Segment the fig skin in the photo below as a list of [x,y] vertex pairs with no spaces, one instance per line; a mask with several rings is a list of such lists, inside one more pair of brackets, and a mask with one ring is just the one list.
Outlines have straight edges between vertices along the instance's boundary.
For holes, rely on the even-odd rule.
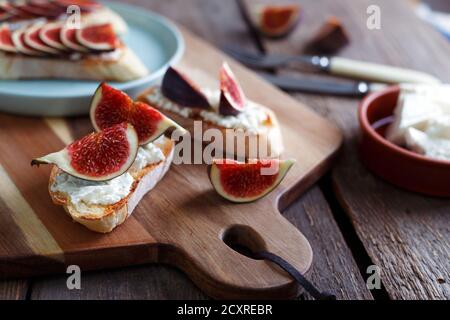
[[219,114],[226,116],[236,116],[245,109],[246,102],[246,98],[240,85],[227,63],[223,63],[220,73],[220,87],[221,91],[219,105]]
[[184,107],[206,109],[210,109],[211,107],[207,98],[199,89],[196,85],[183,74],[177,70],[172,67],[169,67],[166,72],[163,78],[161,88],[163,95],[170,100]]

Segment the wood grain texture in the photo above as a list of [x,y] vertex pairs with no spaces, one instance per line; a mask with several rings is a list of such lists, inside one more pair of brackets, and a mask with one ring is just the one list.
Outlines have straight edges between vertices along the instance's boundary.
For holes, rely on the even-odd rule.
[[[276,190],[265,198],[249,204],[232,204],[219,197],[211,188],[205,165],[175,165],[148,197],[144,198],[127,222],[110,234],[104,235],[95,234],[70,221],[67,217],[63,216],[61,208],[51,204],[46,194],[47,190],[48,169],[24,168],[23,164],[34,157],[62,148],[62,143],[45,121],[38,119],[1,116],[0,146],[5,153],[0,156],[0,160],[10,178],[11,183],[24,198],[19,200],[30,207],[28,215],[43,224],[33,235],[32,253],[36,259],[33,264],[41,268],[31,268],[33,259],[18,273],[10,266],[22,256],[15,254],[7,253],[1,257],[1,266],[8,271],[1,274],[6,277],[60,271],[64,265],[75,264],[86,270],[147,262],[159,262],[173,264],[185,271],[208,295],[218,298],[284,298],[297,296],[297,285],[286,273],[268,263],[243,256],[226,245],[223,238],[230,231],[243,241],[257,242],[255,250],[267,250],[283,257],[302,272],[306,272],[311,264],[312,254],[310,246],[304,236],[278,212],[278,208],[284,208],[328,169],[331,160],[340,147],[341,137],[337,128],[241,67],[230,61],[248,96],[271,108],[277,115],[280,122],[286,151],[284,157],[302,159],[294,167]],[[187,49],[180,66],[185,70],[191,70],[191,76],[201,84],[210,84],[215,78],[224,57],[205,43],[184,30]],[[25,219],[15,219],[15,224],[24,232],[32,229],[26,228]],[[45,259],[56,262],[51,267],[41,265]],[[11,162],[5,157],[15,153],[17,161]],[[199,52],[209,55],[207,61],[197,54]],[[292,109],[298,110],[295,117],[290,114]],[[301,121],[306,121],[301,127],[297,125]],[[51,242],[55,244],[54,248],[47,244]]]
[[[328,207],[318,187],[314,187],[288,209],[286,215],[287,219],[311,237],[311,243],[316,253],[313,267],[307,275],[312,277],[320,287],[337,293],[339,298],[349,298],[356,299],[370,297],[361,278],[358,278],[358,269],[333,220]],[[40,279],[36,281],[32,288],[32,299],[70,299],[74,298],[87,299],[91,298],[98,299],[119,298],[123,299],[138,298],[163,299],[169,298],[196,299],[202,296],[199,291],[185,275],[162,266],[142,267],[122,269],[118,271],[104,271],[83,276],[82,291],[68,291],[65,285],[65,277],[55,277]],[[159,12],[186,26],[191,30],[214,44],[221,45],[229,43],[237,43],[253,50],[254,41],[249,36],[247,28],[242,21],[234,1],[190,1],[190,10],[182,10],[178,9],[187,1],[135,1],[131,2]],[[92,130],[89,120],[85,118],[72,118],[68,123],[74,136],[79,137]],[[336,249],[328,252],[326,258],[321,254],[329,248],[328,236],[337,242]],[[338,289],[329,286],[338,282]],[[142,288],[135,292],[133,288]],[[328,277],[336,280],[328,281]],[[115,290],[119,287],[125,290]]]
[[[298,94],[297,98],[316,109],[320,113],[335,121],[344,130],[346,139],[341,159],[333,171],[333,178],[336,195],[351,221],[374,264],[378,265],[382,271],[382,281],[390,297],[396,299],[448,299],[450,295],[450,253],[448,215],[450,204],[448,200],[435,199],[402,191],[376,178],[361,165],[357,153],[357,139],[359,131],[356,115],[357,101],[352,99],[328,97],[317,97]],[[318,28],[328,15],[334,15],[341,19],[349,32],[352,41],[350,45],[340,52],[341,56],[413,68],[432,73],[448,83],[450,66],[448,59],[450,47],[443,37],[429,26],[418,20],[405,2],[377,0],[359,1],[345,1],[320,0],[303,4],[304,16],[302,25],[288,38],[278,42],[266,40],[265,44],[269,52],[301,53],[303,45],[311,34]],[[382,29],[370,31],[366,27],[366,8],[371,4],[380,5]],[[310,77],[305,73],[295,75],[301,77]]]

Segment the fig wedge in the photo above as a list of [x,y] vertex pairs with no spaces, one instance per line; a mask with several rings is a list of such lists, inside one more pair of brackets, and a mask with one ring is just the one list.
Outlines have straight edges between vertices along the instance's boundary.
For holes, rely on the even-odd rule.
[[248,164],[229,159],[215,159],[209,167],[209,175],[212,185],[219,195],[230,201],[235,202],[242,203],[254,201],[265,196],[277,187],[295,162],[296,161],[291,159],[287,160],[272,159],[262,160],[250,160]]
[[83,53],[89,52],[89,50],[85,47],[81,45],[78,41],[76,37],[76,33],[77,29],[64,25],[61,29],[60,38],[63,45],[73,51]]
[[12,53],[16,53],[17,51],[12,40],[12,35],[9,27],[8,24],[4,24],[0,26],[0,51],[10,52]]
[[56,22],[52,23],[47,23],[40,28],[39,36],[42,41],[48,46],[61,51],[69,51],[69,48],[65,46],[62,42],[61,37],[61,32],[63,25],[63,23],[59,22]]
[[224,62],[221,69],[220,74],[220,89],[221,91],[219,105],[219,114],[226,116],[235,116],[244,110],[246,103],[246,98],[240,85],[228,64]]
[[183,135],[186,130],[154,108],[143,102],[135,102],[125,93],[110,86],[103,82],[97,89],[91,102],[90,116],[93,126],[98,131],[124,121],[130,122],[136,129],[140,145],[144,145],[153,141],[163,134],[170,128],[175,128],[181,130]]
[[112,179],[126,172],[132,165],[136,157],[138,149],[138,141],[137,134],[133,126],[127,123],[121,123],[96,133],[92,133],[80,139],[75,141],[62,150],[33,160],[30,165],[51,164],[57,165],[63,171],[71,175],[82,179],[94,181],[104,181]]
[[184,74],[173,68],[169,67],[166,72],[163,78],[161,88],[163,95],[170,100],[182,106],[194,108],[209,109],[210,105],[207,98],[191,80],[187,78]]
[[257,13],[256,23],[259,30],[262,34],[269,37],[278,38],[285,36],[291,32],[295,27],[298,23],[300,19],[300,7],[295,4],[291,4],[287,5],[269,5],[260,7]]
[[45,54],[44,52],[37,50],[33,48],[28,45],[27,44],[25,40],[25,32],[27,31],[27,27],[23,27],[17,30],[15,30],[12,34],[12,40],[17,52],[28,55],[33,56],[44,56]]

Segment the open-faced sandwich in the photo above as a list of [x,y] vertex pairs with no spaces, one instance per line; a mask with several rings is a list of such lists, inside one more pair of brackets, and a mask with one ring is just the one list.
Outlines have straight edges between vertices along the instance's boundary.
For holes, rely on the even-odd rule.
[[54,203],[62,206],[71,217],[91,230],[103,233],[110,232],[130,215],[143,196],[156,186],[170,167],[174,151],[174,142],[162,135],[166,130],[173,127],[185,131],[157,110],[141,102],[133,102],[125,93],[102,84],[102,96],[96,95],[93,100],[94,113],[97,114],[94,125],[96,132],[75,141],[62,150],[33,160],[31,164],[54,164],[49,181],[49,192]]
[[[82,11],[80,23],[77,27],[66,15],[44,16],[40,20],[32,17],[27,19],[16,14],[12,15],[0,24],[0,79],[17,79],[50,78],[92,80],[113,81],[128,81],[144,77],[149,72],[145,66],[130,48],[119,38],[118,33],[126,30],[126,23],[113,12],[105,7],[98,4],[89,11]],[[8,4],[11,12],[24,12],[33,11],[29,7],[41,5],[43,9],[47,6],[63,7],[59,3],[70,3],[71,1],[29,1],[25,4]],[[88,7],[88,3],[97,4],[91,1],[78,1]],[[2,15],[7,15],[8,11]]]
[[[270,109],[246,98],[242,89],[227,63],[224,63],[220,71],[220,89],[215,90],[205,89],[200,89],[185,75],[173,68],[169,68],[164,76],[161,86],[153,86],[138,96],[138,100],[148,103],[157,108],[166,115],[173,119],[189,131],[194,138],[199,135],[194,134],[194,123],[200,120],[203,132],[209,129],[219,129],[223,135],[222,144],[223,155],[232,155],[244,158],[259,158],[276,157],[280,155],[283,149],[281,134],[276,116]],[[239,139],[244,140],[244,150],[240,149]]]

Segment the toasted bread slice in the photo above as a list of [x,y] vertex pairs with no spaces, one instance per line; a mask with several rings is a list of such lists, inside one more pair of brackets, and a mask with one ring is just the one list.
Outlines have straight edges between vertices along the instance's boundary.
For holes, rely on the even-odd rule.
[[98,55],[89,55],[78,60],[72,60],[60,58],[56,58],[36,57],[0,52],[0,79],[37,79],[48,78],[71,79],[106,81],[116,81],[123,82],[138,79],[146,76],[149,72],[146,67],[134,53],[128,48],[124,46],[114,51]]
[[139,171],[128,171],[133,176],[134,181],[129,194],[121,200],[113,204],[107,205],[88,205],[89,212],[79,212],[71,201],[68,195],[58,191],[54,192],[51,187],[55,182],[57,176],[63,172],[55,166],[52,170],[49,181],[49,191],[53,202],[58,205],[62,205],[67,213],[71,216],[73,220],[85,226],[89,229],[101,233],[106,233],[111,231],[117,226],[124,222],[131,214],[144,195],[156,186],[156,185],[163,177],[168,170],[172,161],[174,152],[174,142],[166,137],[154,143],[160,148],[165,157],[163,161],[149,165]]
[[[219,129],[223,137],[222,156],[232,156],[250,158],[261,158],[278,157],[283,151],[283,145],[282,138],[278,121],[273,111],[268,108],[263,106],[259,106],[267,116],[266,120],[261,122],[256,132],[244,130],[244,150],[239,150],[238,145],[238,140],[242,139],[238,129],[232,127],[228,128],[204,119],[201,115],[202,108],[184,108],[180,106],[180,110],[189,109],[189,114],[166,109],[148,97],[156,90],[160,90],[160,88],[155,86],[148,89],[140,94],[137,99],[146,103],[158,109],[167,116],[175,121],[190,132],[191,136],[195,138],[194,131],[194,121],[201,121],[203,133],[209,129]],[[229,140],[233,145],[227,145],[227,140],[225,136],[227,130],[234,134],[234,138]],[[253,150],[256,148],[265,148],[266,152],[262,152],[262,150]],[[207,140],[204,145],[210,144]]]

